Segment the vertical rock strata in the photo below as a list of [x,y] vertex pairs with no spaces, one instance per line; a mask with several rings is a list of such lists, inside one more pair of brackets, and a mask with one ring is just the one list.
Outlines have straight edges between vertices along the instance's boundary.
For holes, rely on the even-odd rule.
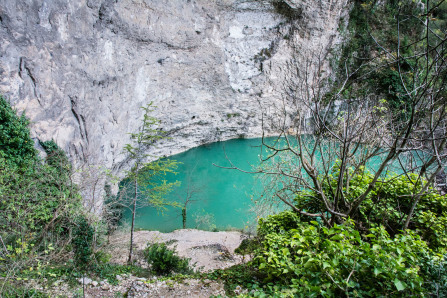
[[[155,154],[170,155],[205,143],[237,137],[252,137],[261,135],[260,110],[281,100],[270,90],[278,90],[281,67],[275,67],[288,60],[294,50],[302,62],[318,54],[324,55],[340,41],[337,31],[341,17],[346,11],[346,0],[289,0],[279,1],[215,0],[1,0],[0,5],[0,93],[6,96],[19,111],[24,111],[31,120],[33,137],[43,140],[53,139],[78,163],[101,164],[118,172],[127,167],[121,148],[129,141],[128,132],[136,131],[142,116],[140,107],[152,101],[158,107],[153,115],[161,119],[163,128],[173,137],[151,151]],[[284,9],[292,11],[292,18],[283,13]]]

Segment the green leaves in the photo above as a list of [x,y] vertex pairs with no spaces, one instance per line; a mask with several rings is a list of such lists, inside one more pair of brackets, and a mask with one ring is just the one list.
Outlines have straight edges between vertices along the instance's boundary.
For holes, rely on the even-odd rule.
[[72,222],[82,208],[81,198],[76,187],[71,180],[71,166],[64,152],[52,141],[41,143],[47,154],[47,158],[43,161],[38,157],[37,152],[34,148],[34,141],[29,137],[28,122],[24,115],[18,117],[5,100],[0,95],[0,232],[4,242],[11,248],[10,254],[0,260],[0,272],[5,272],[11,268],[19,265],[16,261],[20,259],[20,266],[17,269],[28,264],[38,264],[42,253],[49,257],[56,251],[64,250],[66,246],[59,243],[68,243],[71,235]]
[[192,270],[189,265],[189,259],[178,257],[174,249],[169,249],[165,243],[155,243],[150,245],[144,250],[143,254],[146,260],[151,267],[151,270],[157,274],[162,275],[169,275],[173,273],[180,273],[185,274],[192,273]]
[[36,155],[26,159],[22,159],[21,163],[17,164],[0,156],[0,213],[4,216],[0,216],[0,230],[11,235],[31,233],[40,233],[44,227],[51,222],[51,228],[58,229],[64,229],[69,221],[72,214],[81,209],[81,198],[71,180],[71,166],[64,152],[52,141],[52,149],[48,151],[47,159],[43,162],[37,158],[37,152],[33,151]]
[[395,279],[394,282],[395,285],[398,291],[402,291],[406,289],[406,285],[401,281],[399,279]]
[[314,223],[297,222],[297,227],[293,229],[284,228],[279,230],[273,228],[279,220],[289,218],[281,213],[260,221],[260,230],[265,231],[265,226],[269,227],[270,233],[262,237],[262,247],[255,254],[255,263],[260,271],[264,273],[279,284],[297,289],[298,296],[317,296],[323,293],[329,293],[333,296],[370,296],[370,292],[375,295],[394,296],[397,290],[408,295],[419,295],[424,292],[423,280],[420,274],[418,255],[428,252],[427,246],[416,234],[397,235],[393,240],[383,227],[372,229],[368,237],[361,238],[352,221],[329,228],[315,228]]
[[79,269],[84,271],[88,269],[91,265],[91,258],[93,251],[93,241],[94,231],[92,226],[90,225],[85,217],[80,217],[75,224],[75,227],[73,231],[73,237],[72,241],[73,247],[75,264]]
[[22,165],[28,161],[36,159],[37,156],[34,147],[34,143],[31,138],[28,126],[29,122],[23,113],[21,117],[19,117],[6,100],[0,94],[0,156],[5,157],[7,161],[17,165]]
[[161,122],[156,118],[149,115],[153,110],[153,102],[142,108],[144,110],[143,121],[137,133],[130,133],[131,143],[125,145],[124,152],[130,160],[134,163],[127,175],[131,184],[132,196],[130,194],[132,209],[131,236],[128,263],[131,264],[134,226],[137,206],[151,206],[163,211],[168,206],[176,206],[178,203],[166,201],[165,195],[173,189],[179,182],[169,183],[162,178],[168,173],[175,173],[177,166],[177,162],[169,159],[160,159],[150,162],[154,157],[147,153],[150,146],[154,146],[156,141],[165,137],[162,131],[157,125]]
[[[175,203],[166,201],[165,196],[175,187],[179,185],[179,182],[169,183],[162,178],[168,173],[174,173],[178,165],[177,161],[169,159],[159,159],[149,162],[145,161],[148,159],[154,159],[154,157],[146,153],[150,146],[154,146],[156,141],[165,137],[161,129],[158,128],[160,121],[156,118],[149,115],[155,109],[152,102],[145,107],[141,107],[144,110],[143,121],[137,133],[130,133],[132,143],[124,145],[124,151],[135,164],[127,174],[133,184],[132,188],[138,185],[138,191],[144,199],[134,197],[133,200],[139,200],[140,204],[152,206],[156,208],[162,209],[169,205],[175,205]],[[135,197],[136,190],[133,190]]]
[[[427,184],[427,180],[414,173],[408,173],[404,176],[390,173],[385,177],[380,177],[365,201],[360,205],[357,212],[352,215],[357,225],[369,229],[378,224],[384,225],[392,236],[399,231],[404,229],[404,224],[414,200]],[[421,197],[410,223],[409,228],[415,231],[427,241],[431,249],[441,253],[447,252],[447,196],[438,194],[436,190],[430,187]],[[349,187],[343,187],[343,197],[348,203],[356,200],[368,187],[373,180],[374,175],[363,168],[354,174],[353,169],[348,169],[344,179],[349,175]],[[313,213],[327,212],[326,208],[319,198],[319,194],[311,191],[300,191],[296,196],[295,200],[297,208]],[[333,189],[337,187],[338,180],[333,178],[339,176],[339,167],[335,166],[331,178],[323,180],[323,188],[330,203],[335,201]],[[318,223],[314,218],[301,215],[302,219],[308,221],[317,228]],[[343,212],[347,211],[344,206],[339,206],[339,210]],[[336,236],[331,240],[340,240],[341,235]],[[371,233],[366,232],[368,238],[374,237]]]

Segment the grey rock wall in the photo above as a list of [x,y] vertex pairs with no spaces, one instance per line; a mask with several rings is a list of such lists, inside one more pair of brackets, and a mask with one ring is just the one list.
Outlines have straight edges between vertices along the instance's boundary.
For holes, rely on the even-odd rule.
[[180,152],[201,144],[237,137],[254,137],[262,134],[260,112],[282,101],[275,91],[281,88],[281,65],[295,53],[303,62],[317,54],[325,54],[340,41],[337,30],[341,16],[346,12],[346,0],[285,0],[294,13],[293,21],[276,12],[270,1],[222,0],[0,0],[0,93],[6,96],[19,111],[24,111],[31,120],[33,137],[43,140],[54,139],[77,164],[103,165],[118,174],[128,167],[122,149],[129,140],[128,133],[138,129],[142,114],[141,106],[153,101],[157,108],[153,115],[162,120],[162,126],[172,137],[150,151],[157,155],[168,155]]

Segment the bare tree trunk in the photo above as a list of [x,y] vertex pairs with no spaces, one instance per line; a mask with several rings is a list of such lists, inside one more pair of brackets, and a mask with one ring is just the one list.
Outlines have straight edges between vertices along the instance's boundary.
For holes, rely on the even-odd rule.
[[183,229],[186,229],[186,218],[187,214],[186,210],[186,206],[182,208],[182,217],[183,225]]
[[133,245],[133,241],[134,227],[136,211],[137,197],[137,192],[138,182],[136,177],[135,176],[134,187],[134,198],[132,214],[131,230],[130,243],[129,254],[127,263],[130,265],[132,261]]

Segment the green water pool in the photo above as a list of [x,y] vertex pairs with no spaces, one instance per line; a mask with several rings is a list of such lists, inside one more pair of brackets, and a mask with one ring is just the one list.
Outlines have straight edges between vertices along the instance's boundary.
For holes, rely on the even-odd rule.
[[[261,152],[261,139],[255,139],[237,139],[200,146],[170,157],[181,163],[178,168],[178,175],[166,175],[167,182],[180,181],[181,185],[168,195],[168,200],[182,202],[189,193],[193,202],[189,203],[187,210],[187,228],[216,229],[221,230],[234,229],[243,229],[253,225],[256,215],[249,210],[253,205],[252,199],[264,189],[259,174],[249,174],[234,170],[225,169],[212,165],[229,166],[228,158],[238,166],[250,170],[252,165],[258,165]],[[135,225],[137,229],[157,230],[167,232],[182,228],[182,222],[181,209],[170,207],[162,212],[150,207],[142,207],[137,210]],[[129,223],[131,216],[130,211],[126,209],[123,219]]]

